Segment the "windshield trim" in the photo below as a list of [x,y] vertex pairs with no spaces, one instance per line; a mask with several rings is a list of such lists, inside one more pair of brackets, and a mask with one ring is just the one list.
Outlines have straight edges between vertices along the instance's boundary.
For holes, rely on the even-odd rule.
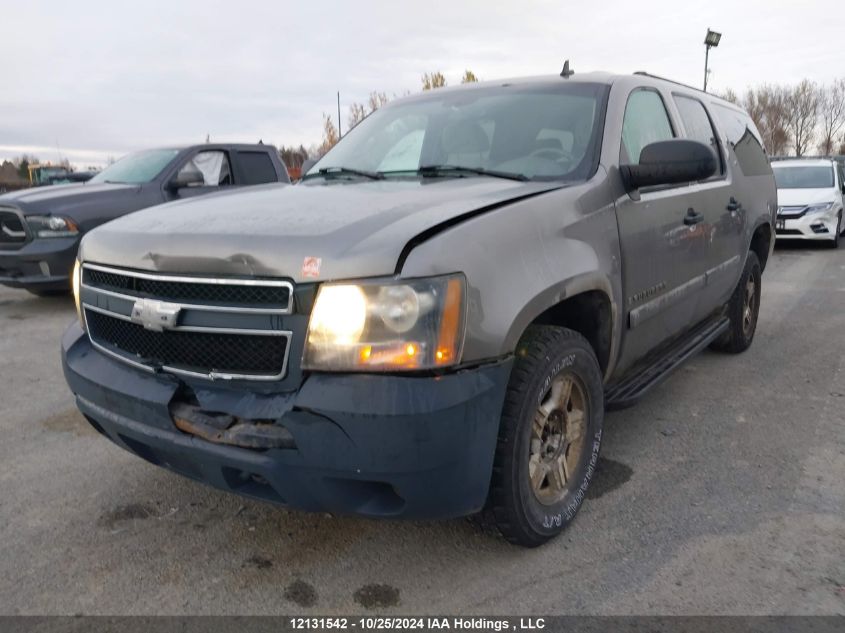
[[[532,176],[525,174],[525,182],[556,182],[569,183],[586,182],[595,176],[600,165],[606,126],[606,119],[611,85],[600,81],[579,83],[578,85],[595,87],[596,115],[593,124],[592,137],[582,162],[568,173],[557,175],[536,175]],[[387,104],[381,108],[385,110],[400,107],[404,104],[412,104],[428,98],[436,99],[436,90],[433,94],[415,94]],[[308,180],[317,176],[327,177],[322,171],[326,169],[340,169],[333,165],[320,168],[320,164],[331,152],[331,148],[303,176],[301,180]],[[376,174],[401,176],[407,174],[412,177],[419,176],[419,167],[405,170],[395,170],[372,172]],[[554,88],[552,85],[541,84],[524,87],[527,89],[533,87]],[[342,179],[349,181],[357,181],[364,177],[346,177]],[[364,120],[376,113],[372,112],[367,115]],[[586,169],[576,174],[582,166]],[[335,175],[329,173],[327,180]],[[342,142],[346,135],[337,142]],[[458,169],[461,165],[453,165]],[[585,162],[589,156],[590,162]],[[463,166],[469,170],[470,166]]]
[[[138,186],[155,182],[165,174],[176,159],[182,154],[184,150],[176,148],[150,148],[126,154],[91,178],[88,182],[94,184],[109,184]],[[115,180],[108,178],[103,178],[110,168],[118,164],[123,160],[153,152],[164,154],[169,154],[169,158],[155,174],[147,180],[139,181],[131,181]]]

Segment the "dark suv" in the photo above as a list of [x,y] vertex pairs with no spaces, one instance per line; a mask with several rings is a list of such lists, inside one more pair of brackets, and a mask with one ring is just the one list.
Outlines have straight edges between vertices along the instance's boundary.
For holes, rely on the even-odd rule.
[[275,182],[290,183],[289,178],[275,147],[269,145],[223,144],[205,144],[181,148],[152,149],[128,155],[84,183],[36,188],[0,195],[0,284],[25,289],[40,295],[70,291],[70,275],[82,235],[93,228],[120,216],[166,202],[243,186]]
[[734,353],[747,349],[754,337],[761,296],[761,276],[772,247],[777,204],[775,182],[757,131],[746,112],[718,97],[650,75],[564,75],[484,83],[427,92],[383,106],[353,129],[294,186],[222,195],[133,214],[93,231],[82,242],[76,286],[79,317],[62,339],[64,372],[80,409],[101,434],[148,461],[229,491],[298,508],[382,517],[449,517],[481,512],[511,541],[533,547],[552,537],[574,518],[593,475],[602,441],[604,408],[629,405],[691,355],[709,345]]

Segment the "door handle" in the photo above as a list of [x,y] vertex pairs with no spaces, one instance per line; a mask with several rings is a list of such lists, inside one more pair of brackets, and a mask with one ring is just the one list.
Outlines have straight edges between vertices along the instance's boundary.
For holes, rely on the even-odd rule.
[[726,209],[732,213],[737,211],[741,208],[741,204],[733,197],[731,197],[727,206],[726,205]]
[[684,218],[684,224],[688,226],[692,226],[704,220],[703,214],[696,212],[693,208],[689,208],[685,217]]

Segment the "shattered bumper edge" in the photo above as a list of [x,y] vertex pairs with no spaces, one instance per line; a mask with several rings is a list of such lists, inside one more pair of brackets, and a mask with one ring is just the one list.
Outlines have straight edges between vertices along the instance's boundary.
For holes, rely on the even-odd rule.
[[[461,517],[480,510],[487,497],[501,411],[512,361],[508,358],[482,367],[435,378],[362,375],[310,375],[296,394],[278,394],[279,402],[290,400],[278,421],[290,431],[296,447],[255,450],[213,443],[177,430],[167,409],[181,383],[176,378],[146,374],[109,358],[93,349],[77,323],[67,329],[62,341],[62,366],[79,408],[96,430],[118,445],[152,463],[226,491],[303,510],[409,519]],[[218,403],[230,398],[241,416],[255,399],[255,394],[209,384],[208,389],[218,390]],[[266,397],[255,405],[265,412],[268,406]]]

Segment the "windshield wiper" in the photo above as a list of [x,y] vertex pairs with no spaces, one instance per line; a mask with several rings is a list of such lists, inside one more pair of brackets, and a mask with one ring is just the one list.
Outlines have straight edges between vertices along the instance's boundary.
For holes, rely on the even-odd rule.
[[373,180],[380,180],[384,179],[384,175],[378,172],[374,172],[339,166],[337,166],[320,168],[315,174],[307,174],[301,179],[303,180],[314,177],[321,176],[326,177],[336,175],[352,175],[364,177]]
[[420,166],[416,172],[424,176],[436,176],[445,175],[451,172],[461,172],[513,180],[520,181],[527,181],[530,179],[523,174],[485,169],[465,166],[443,164],[445,165],[430,165]]

